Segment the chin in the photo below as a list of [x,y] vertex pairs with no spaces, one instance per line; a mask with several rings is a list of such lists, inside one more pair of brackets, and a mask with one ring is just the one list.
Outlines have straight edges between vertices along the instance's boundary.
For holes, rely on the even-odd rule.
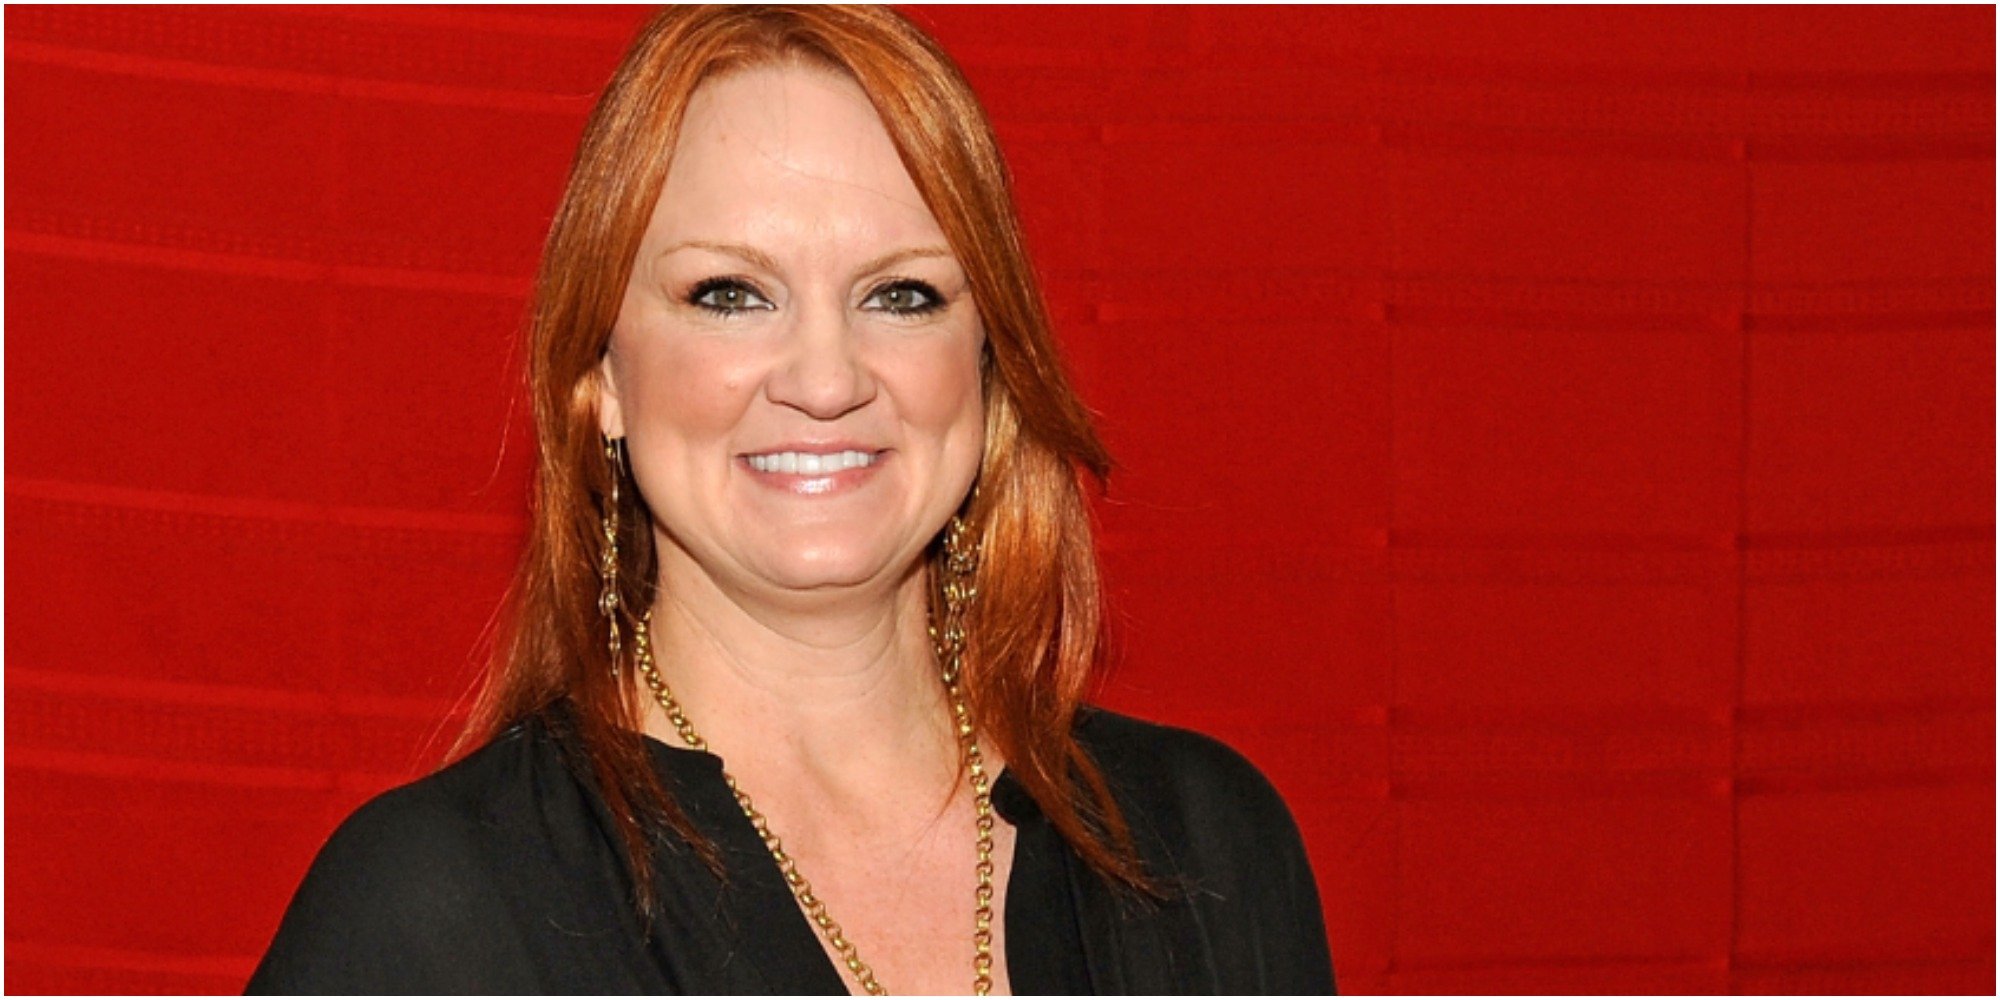
[[812,590],[853,587],[875,582],[892,582],[903,574],[890,572],[889,560],[884,553],[858,551],[837,546],[787,553],[784,557],[770,561],[766,578],[776,586],[789,590]]

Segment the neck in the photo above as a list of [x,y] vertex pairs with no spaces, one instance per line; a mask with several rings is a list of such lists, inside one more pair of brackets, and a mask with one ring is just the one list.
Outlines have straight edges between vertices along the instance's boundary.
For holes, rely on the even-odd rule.
[[[833,792],[865,795],[884,787],[950,789],[959,767],[951,713],[927,630],[925,577],[920,568],[874,596],[847,595],[799,606],[726,591],[679,553],[662,552],[660,600],[654,609],[652,631],[655,666],[693,727],[740,778],[764,786],[779,780],[808,781]],[[648,711],[646,731],[670,745],[683,745],[663,709],[653,704]]]

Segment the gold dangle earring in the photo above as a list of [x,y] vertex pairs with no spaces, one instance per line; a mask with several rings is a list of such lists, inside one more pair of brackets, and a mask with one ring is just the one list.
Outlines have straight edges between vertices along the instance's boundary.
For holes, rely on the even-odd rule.
[[977,592],[974,581],[980,558],[980,546],[973,529],[963,516],[954,514],[948,522],[942,537],[943,549],[938,586],[939,607],[935,608],[929,629],[947,688],[955,685],[960,677],[965,640],[964,617]]
[[611,671],[614,681],[621,677],[622,641],[618,619],[621,598],[618,583],[618,548],[620,484],[624,476],[623,438],[612,439],[606,438],[605,451],[611,483],[605,510],[601,517],[603,540],[599,573],[602,585],[598,607],[607,624]]

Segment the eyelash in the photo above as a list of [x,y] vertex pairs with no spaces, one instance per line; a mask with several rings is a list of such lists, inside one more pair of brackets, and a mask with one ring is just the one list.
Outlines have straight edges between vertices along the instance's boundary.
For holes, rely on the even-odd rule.
[[884,310],[896,316],[918,316],[934,312],[943,308],[946,304],[941,294],[932,286],[927,283],[913,279],[898,279],[886,283],[876,288],[864,301],[870,301],[888,292],[897,291],[915,292],[925,299],[924,304],[905,308],[889,308]]
[[[740,278],[728,277],[708,278],[696,284],[684,297],[687,303],[721,318],[729,318],[766,306],[753,306],[733,308],[701,300],[718,291],[740,291],[768,303],[768,299],[750,283]],[[914,292],[926,299],[922,305],[902,308],[885,308],[881,310],[894,316],[905,317],[921,316],[942,309],[946,304],[942,295],[928,283],[913,279],[897,279],[882,284],[869,293],[864,303],[892,291]]]
[[[705,278],[688,290],[688,304],[715,316],[730,316],[770,306],[770,300],[752,284],[741,278]],[[740,292],[765,303],[760,306],[741,306],[737,308],[701,301],[718,292]]]

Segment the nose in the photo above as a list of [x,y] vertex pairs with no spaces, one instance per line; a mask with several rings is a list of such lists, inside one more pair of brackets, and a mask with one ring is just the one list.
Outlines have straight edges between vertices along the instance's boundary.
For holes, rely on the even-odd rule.
[[845,308],[837,304],[808,305],[795,312],[783,357],[767,381],[766,392],[772,401],[821,420],[833,420],[870,402],[876,393],[876,383],[862,356],[859,334]]

